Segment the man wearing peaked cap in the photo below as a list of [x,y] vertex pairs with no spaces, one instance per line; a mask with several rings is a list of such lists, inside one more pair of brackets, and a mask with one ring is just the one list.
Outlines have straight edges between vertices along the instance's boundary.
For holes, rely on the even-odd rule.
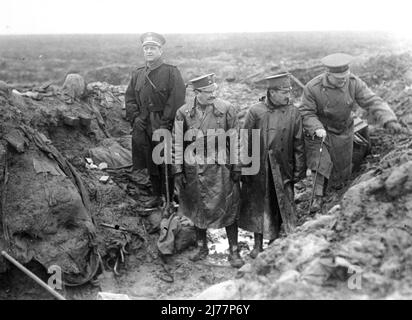
[[264,87],[270,89],[276,89],[283,88],[289,90],[291,86],[290,77],[290,73],[285,71],[278,74],[269,76],[257,81],[257,84],[259,84]]
[[[173,125],[174,119],[177,109],[184,104],[186,88],[180,72],[177,67],[163,62],[162,57],[163,50],[162,47],[166,41],[162,35],[153,32],[143,33],[140,39],[142,44],[143,53],[145,64],[132,72],[132,76],[125,94],[126,116],[132,127],[132,150],[133,166],[134,170],[148,169],[152,186],[154,198],[145,205],[151,207],[161,205],[162,201],[161,196],[165,194],[165,169],[164,165],[157,165],[153,162],[152,155],[153,149],[157,143],[152,140],[152,135],[154,131],[161,128],[171,130]],[[170,186],[169,189],[173,193],[173,182],[171,177],[169,181]]]
[[329,72],[334,74],[335,76],[341,74],[343,74],[349,70],[349,65],[353,58],[352,56],[344,53],[335,53],[337,54],[332,54],[325,57],[321,59],[322,64],[327,68]]
[[[284,72],[263,79],[258,82],[267,89],[265,97],[261,98],[259,102],[251,106],[246,115],[245,121],[242,128],[249,131],[249,144],[251,140],[250,136],[253,129],[260,129],[260,169],[256,175],[244,176],[244,182],[241,189],[241,207],[239,221],[239,227],[254,233],[255,245],[249,256],[255,258],[263,249],[263,237],[272,241],[279,236],[282,223],[287,234],[292,231],[296,222],[296,217],[294,205],[294,184],[305,176],[305,165],[302,126],[302,121],[298,110],[291,102],[291,85],[289,73]],[[241,144],[241,151],[244,155],[248,152],[246,144]]]
[[202,91],[213,91],[217,89],[217,85],[215,82],[215,75],[216,74],[212,73],[211,74],[207,74],[190,80],[189,83],[193,88],[193,90]]
[[[305,86],[300,110],[302,115],[305,134],[305,142],[307,165],[312,171],[316,171],[318,161],[320,161],[317,177],[315,183],[315,199],[311,208],[314,212],[321,209],[326,186],[340,186],[351,176],[353,150],[354,122],[351,113],[355,108],[355,103],[369,112],[392,133],[398,133],[402,130],[393,111],[381,98],[374,94],[362,80],[351,73],[349,67],[353,57],[343,53],[337,53],[326,56],[321,60],[326,69],[324,73],[314,78]],[[324,139],[325,146],[320,159],[320,139]]]
[[166,43],[166,42],[165,38],[161,35],[157,33],[152,32],[149,32],[142,34],[140,38],[142,43],[142,46],[149,45],[155,45],[161,47]]
[[[216,97],[216,86],[214,74],[210,73],[190,80],[189,84],[195,92],[194,100],[188,102],[177,111],[175,120],[174,131],[175,142],[174,147],[175,178],[176,187],[179,191],[179,211],[192,220],[196,228],[198,246],[190,259],[195,262],[208,256],[207,235],[207,228],[215,229],[225,227],[229,244],[229,261],[232,267],[240,268],[244,263],[239,254],[237,221],[239,208],[239,191],[240,167],[229,163],[230,155],[234,148],[228,148],[227,143],[219,144],[219,135],[222,135],[232,143],[232,138],[238,139],[238,128],[237,109],[229,103]],[[195,130],[196,136],[194,143],[189,145],[183,144],[183,138],[191,130]],[[195,154],[188,152],[192,145],[196,146]],[[226,161],[219,162],[222,153],[226,156]],[[175,152],[179,149],[183,152]],[[214,134],[220,130],[218,135]]]

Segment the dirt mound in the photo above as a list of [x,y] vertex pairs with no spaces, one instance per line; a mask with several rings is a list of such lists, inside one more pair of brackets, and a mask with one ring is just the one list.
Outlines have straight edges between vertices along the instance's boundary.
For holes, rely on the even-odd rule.
[[[129,148],[125,148],[113,138],[109,138],[102,141],[98,147],[93,148],[89,150],[91,158],[93,159],[95,163],[106,163],[109,167],[113,168],[120,167],[131,167],[132,163],[131,147]],[[131,136],[127,136],[128,140],[131,140]]]
[[65,94],[70,96],[72,98],[81,98],[85,95],[86,91],[86,83],[83,78],[83,77],[77,74],[68,74],[63,85],[62,90]]
[[113,85],[126,85],[130,81],[131,73],[134,67],[130,65],[120,65],[116,64],[100,67],[90,70],[85,73],[85,77],[86,81],[91,82],[104,82],[109,83]]
[[66,283],[72,283],[71,279],[77,278],[74,283],[88,281],[96,272],[98,259],[91,240],[95,233],[95,229],[90,216],[88,195],[77,172],[61,155],[42,134],[24,125],[6,134],[4,138],[8,143],[3,156],[4,175],[2,177],[2,203],[1,208],[3,229],[1,233],[14,257],[23,263],[27,263],[33,259],[40,262],[47,268],[53,265],[59,266],[66,276]]
[[[411,299],[412,295],[412,264],[412,248],[411,244],[412,220],[412,143],[408,142],[401,147],[409,152],[400,165],[395,165],[398,150],[394,150],[380,163],[380,167],[386,167],[390,157],[394,166],[386,169],[369,171],[361,176],[358,180],[344,195],[341,202],[330,210],[327,215],[320,215],[300,226],[297,232],[286,238],[278,239],[264,252],[259,255],[255,262],[242,268],[237,275],[243,278],[230,285],[222,299],[333,299],[387,298],[394,297]],[[212,298],[207,291],[200,296],[207,299]]]
[[399,80],[403,81],[405,73],[411,68],[412,57],[410,53],[403,53],[401,54],[388,54],[374,55],[366,59],[360,59],[355,61],[351,69],[367,83],[372,86],[376,86],[390,82],[392,83],[395,81]]
[[[53,264],[61,266],[68,284],[70,279],[79,283],[89,279],[96,273],[98,265],[97,252],[104,258],[120,244],[138,243],[142,237],[127,237],[115,230],[111,231],[100,227],[100,223],[128,226],[135,226],[143,234],[139,219],[133,209],[138,203],[129,196],[141,201],[147,200],[150,186],[146,174],[132,174],[124,170],[105,171],[87,169],[85,158],[90,156],[90,151],[93,147],[106,146],[105,141],[116,143],[117,149],[103,153],[106,157],[115,159],[119,149],[123,150],[120,164],[128,166],[130,162],[130,144],[129,125],[124,119],[123,95],[125,88],[112,86],[105,83],[92,83],[87,86],[79,75],[70,75],[62,88],[50,86],[13,90],[8,86],[2,86],[0,101],[1,144],[0,144],[2,207],[1,249],[11,251],[20,262],[27,263],[32,260],[38,261],[46,268]],[[98,182],[102,176],[109,176],[109,183]],[[6,264],[0,259],[0,271],[5,271]]]

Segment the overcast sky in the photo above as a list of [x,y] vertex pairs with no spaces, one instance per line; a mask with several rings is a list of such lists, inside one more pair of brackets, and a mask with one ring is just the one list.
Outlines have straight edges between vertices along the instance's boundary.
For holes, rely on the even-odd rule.
[[339,0],[237,0],[100,0],[0,0],[0,34],[89,33],[141,33],[147,31],[166,33],[250,32],[271,31],[356,30],[374,30],[393,31],[403,35],[412,34],[412,0],[402,0]]

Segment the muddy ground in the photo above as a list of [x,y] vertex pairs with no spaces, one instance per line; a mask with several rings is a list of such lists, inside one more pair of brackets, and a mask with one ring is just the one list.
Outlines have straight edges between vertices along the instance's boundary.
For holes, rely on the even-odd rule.
[[[343,299],[412,298],[411,272],[412,250],[411,162],[412,150],[410,135],[390,136],[369,118],[372,149],[349,183],[340,190],[330,190],[323,213],[313,216],[307,213],[311,182],[310,177],[295,186],[299,228],[289,236],[284,235],[269,246],[265,241],[265,251],[255,260],[249,259],[248,254],[253,245],[252,234],[240,230],[241,254],[247,264],[239,270],[231,268],[227,260],[227,241],[224,230],[212,230],[208,232],[210,256],[202,262],[193,263],[187,258],[193,247],[164,260],[160,259],[156,247],[160,211],[142,212],[141,205],[150,198],[150,186],[144,173],[132,173],[126,168],[119,168],[130,160],[126,152],[119,155],[111,170],[91,168],[86,159],[92,157],[97,165],[100,161],[89,150],[99,147],[116,146],[118,152],[130,149],[130,128],[124,117],[123,97],[125,86],[96,82],[113,79],[113,83],[124,83],[124,69],[107,64],[108,68],[96,65],[95,72],[87,70],[88,90],[84,97],[72,99],[61,92],[61,82],[44,86],[43,78],[36,79],[29,85],[17,78],[3,79],[12,84],[1,97],[2,115],[2,137],[19,124],[26,124],[44,134],[77,171],[82,179],[90,199],[90,215],[96,228],[96,245],[104,264],[91,283],[76,287],[65,287],[60,292],[69,299],[95,299],[100,291],[126,295],[132,299],[183,299],[199,297],[205,299],[308,299]],[[374,44],[365,42],[356,48],[359,57],[352,69],[390,104],[406,128],[412,124],[412,57],[408,51],[399,52],[387,38],[379,51],[373,53],[366,48]],[[235,49],[223,57],[221,52],[210,62],[220,79],[219,95],[245,110],[263,94],[252,82],[258,73],[277,71],[278,65],[262,67],[256,72],[252,72],[262,59],[246,49],[234,61]],[[9,265],[0,275],[0,299],[51,299],[50,295],[29,280],[17,269]],[[317,56],[323,56],[322,47],[314,42],[309,60],[297,54],[285,62],[291,72],[304,83],[320,72]],[[111,254],[118,254],[118,247],[126,244],[127,252],[115,275]],[[188,60],[181,66],[184,75],[194,75],[205,71],[194,62],[190,66]],[[44,280],[48,278],[45,267],[35,260],[26,265]],[[128,234],[103,227],[101,222],[131,229],[136,233]],[[79,126],[72,118],[86,118],[84,114],[92,119],[89,127]],[[297,104],[301,93],[299,86],[293,85]],[[110,177],[106,185],[98,180],[105,175]],[[240,67],[243,60],[254,61],[244,68]],[[4,67],[12,61],[6,57],[3,61]],[[236,68],[241,68],[241,78],[236,72]],[[225,39],[215,38],[215,43]],[[368,114],[358,113],[368,119]],[[335,42],[333,48],[340,48]]]

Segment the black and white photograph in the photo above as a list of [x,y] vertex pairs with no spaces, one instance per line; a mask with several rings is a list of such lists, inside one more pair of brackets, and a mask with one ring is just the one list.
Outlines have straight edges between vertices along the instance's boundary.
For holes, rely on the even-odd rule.
[[185,0],[81,0],[1,0],[0,21],[0,300],[132,300],[157,301],[150,311],[158,319],[234,318],[245,319],[257,312],[256,300],[412,300],[412,11],[408,1],[363,1]]

